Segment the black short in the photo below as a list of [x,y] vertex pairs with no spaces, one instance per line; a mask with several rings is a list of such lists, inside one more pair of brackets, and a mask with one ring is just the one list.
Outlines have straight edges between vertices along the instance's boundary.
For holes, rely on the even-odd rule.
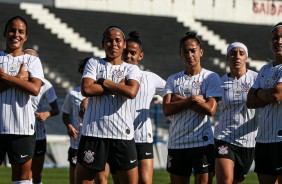
[[153,143],[136,143],[137,155],[138,160],[148,159],[152,159],[154,158],[153,149]]
[[91,169],[98,171],[104,171],[106,162],[111,166],[109,167],[115,171],[122,170],[129,170],[137,166],[138,163],[135,143],[134,139],[130,140],[109,139],[105,138],[100,138],[84,136],[81,136],[81,139],[79,145],[77,157],[77,161],[86,168]]
[[11,164],[20,163],[24,163],[30,160],[33,156],[35,145],[35,135],[21,135],[5,134],[1,134],[0,137],[0,161],[1,165],[2,163],[5,158],[6,152],[8,155],[10,165]]
[[271,175],[275,176],[282,175],[282,142],[277,142],[275,143],[256,143],[255,150],[255,172],[259,174]]
[[169,173],[181,176],[191,176],[191,174],[193,169],[194,174],[202,174],[210,172],[214,172],[215,166],[215,162],[214,145],[212,144],[213,145],[209,145],[202,147],[191,148],[181,149],[168,149],[167,164],[167,170]]
[[68,160],[70,163],[70,165],[75,166],[76,166],[77,162],[77,154],[78,150],[76,149],[74,149],[70,147],[68,151]]
[[226,158],[232,160],[234,163],[234,178],[239,181],[243,182],[247,174],[254,160],[255,148],[247,148],[236,146],[224,141],[220,140],[215,140],[216,152],[216,158]]
[[44,140],[36,140],[35,145],[34,157],[38,157],[46,154],[46,147],[47,143],[46,139],[42,139]]

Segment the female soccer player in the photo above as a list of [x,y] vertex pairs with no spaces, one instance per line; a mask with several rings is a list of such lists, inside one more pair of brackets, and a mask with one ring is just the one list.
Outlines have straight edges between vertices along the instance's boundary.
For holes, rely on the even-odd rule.
[[189,183],[191,173],[193,168],[196,183],[212,183],[212,179],[214,174],[214,139],[210,121],[208,116],[211,116],[215,114],[217,105],[217,98],[221,96],[220,89],[220,78],[217,74],[201,67],[201,58],[203,55],[203,51],[201,43],[195,33],[188,32],[180,41],[180,56],[185,68],[185,70],[170,76],[167,80],[164,93],[163,106],[163,111],[166,116],[171,116],[172,122],[170,123],[168,147],[167,166],[167,170],[170,174],[170,179],[173,184],[178,184]]
[[[153,157],[154,159],[153,150],[153,143],[152,124],[149,115],[149,110],[151,102],[155,94],[162,95],[163,89],[164,91],[165,82],[162,78],[155,74],[151,72],[141,71],[142,75],[142,79],[140,84],[140,88],[136,97],[132,102],[131,107],[134,119],[134,125],[135,139],[138,158],[139,184],[151,184],[153,177]],[[141,61],[144,56],[144,52],[142,50],[142,44],[139,38],[139,33],[134,31],[134,32],[129,33],[129,37],[126,41],[126,48],[124,52],[124,60],[131,64],[137,65]]]
[[124,184],[128,183],[133,184],[138,183],[137,156],[134,139],[134,132],[133,119],[130,107],[130,99],[134,99],[138,92],[141,76],[140,70],[137,66],[126,63],[122,60],[122,54],[125,47],[125,35],[121,28],[115,26],[111,26],[104,31],[102,42],[105,52],[106,58],[99,58],[93,57],[87,62],[82,79],[81,90],[82,94],[88,98],[88,105],[84,117],[81,140],[78,149],[76,175],[76,183],[92,183],[95,177],[98,172],[104,171],[106,162],[111,166],[109,167],[115,170],[119,181]]
[[243,43],[237,42],[233,42],[227,48],[227,53],[226,57],[230,68],[230,73],[224,75],[221,80],[222,97],[218,104],[220,109],[219,122],[216,126],[214,131],[216,150],[216,163],[215,161],[217,183],[222,184],[227,184],[229,183],[238,184],[243,182],[252,164],[254,157],[255,138],[257,131],[257,121],[255,117],[255,109],[248,109],[246,104],[248,91],[253,84],[257,76],[256,72],[247,69],[246,64],[248,56],[248,49]]
[[30,172],[35,142],[34,130],[35,116],[31,101],[30,95],[38,96],[42,83],[44,77],[41,63],[39,58],[24,53],[23,46],[28,38],[28,25],[25,19],[20,16],[14,16],[8,20],[5,26],[3,34],[6,40],[6,49],[0,52],[0,114],[0,163],[2,163],[7,152],[11,166],[12,164],[12,184],[29,184],[31,177]]
[[255,171],[261,184],[273,184],[278,178],[278,183],[282,183],[282,144],[281,146],[282,138],[282,125],[281,121],[282,117],[282,44],[282,21],[271,28],[271,46],[275,59],[262,67],[254,84],[248,93],[247,106],[250,108],[259,108],[259,114],[258,121],[259,119],[258,130],[256,139],[255,154]]
[[[68,134],[70,138],[70,147],[68,151],[68,160],[70,164],[69,167],[69,174],[70,184],[74,184],[75,182],[75,173],[77,161],[77,152],[79,143],[81,136],[81,132],[83,120],[84,112],[81,116],[79,113],[80,111],[80,107],[82,100],[86,98],[81,94],[81,87],[79,86],[74,89],[69,91],[64,101],[62,108],[63,115],[62,116],[62,120],[65,125],[67,129]],[[79,74],[83,74],[84,68],[88,59],[91,59],[88,57],[81,61],[78,70]]]

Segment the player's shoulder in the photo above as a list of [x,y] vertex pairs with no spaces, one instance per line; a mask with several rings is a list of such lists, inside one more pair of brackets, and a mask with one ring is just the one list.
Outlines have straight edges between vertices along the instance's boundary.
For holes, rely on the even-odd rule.
[[74,96],[79,93],[81,93],[81,88],[82,87],[79,86],[75,87],[75,88],[70,90],[68,93],[73,96]]
[[185,71],[181,71],[170,75],[167,80],[175,80],[184,76],[185,75]]
[[220,77],[216,72],[209,70],[208,70],[204,68],[203,68],[201,72],[204,77],[202,78],[205,80],[220,81]]
[[258,73],[252,70],[248,70],[246,74],[249,76],[253,77],[257,77]]
[[93,64],[104,64],[106,62],[105,59],[106,58],[102,58],[94,56],[90,58],[89,57],[88,63]]

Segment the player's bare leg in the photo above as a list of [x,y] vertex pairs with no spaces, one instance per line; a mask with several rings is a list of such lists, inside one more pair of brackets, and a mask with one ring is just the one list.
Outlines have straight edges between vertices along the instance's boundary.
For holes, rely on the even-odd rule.
[[208,172],[210,173],[199,174],[195,175],[195,184],[212,184],[212,181],[214,173],[212,172]]
[[33,183],[40,183],[42,178],[43,164],[44,166],[45,155],[40,155],[42,156],[35,157],[33,158],[32,163],[32,168],[31,166],[32,171],[32,175]]
[[97,173],[97,171],[91,170],[88,169],[82,166],[81,164],[77,163],[76,168],[76,175],[75,173],[76,184],[92,184],[94,183],[94,179]]
[[138,164],[139,183],[140,184],[152,184],[153,174],[153,159],[142,159],[144,160],[140,160]]
[[22,164],[15,163],[17,164],[12,164],[12,181],[30,180],[31,180],[31,176],[30,171],[31,173],[31,167],[32,161],[30,158],[30,160]]
[[116,172],[119,182],[123,184],[138,184],[138,167],[136,167],[134,168],[129,170],[123,171],[120,170]]
[[189,184],[190,182],[190,177],[184,176],[175,175],[170,173],[170,176],[171,184]]
[[105,171],[98,172],[95,178],[95,184],[107,184],[108,182],[108,177],[110,170],[109,166],[106,162]]
[[[276,184],[277,182],[277,176],[268,175],[264,174],[259,174],[258,172],[257,176],[260,184]],[[282,180],[279,182],[279,178],[278,180],[278,183],[280,183],[281,182],[282,184]]]
[[216,170],[216,175],[217,183],[220,184],[228,184],[233,183],[234,173],[234,162],[232,160],[224,158],[216,158],[215,168]]
[[69,168],[69,176],[70,184],[75,184],[75,175],[76,167],[72,165],[70,165]]

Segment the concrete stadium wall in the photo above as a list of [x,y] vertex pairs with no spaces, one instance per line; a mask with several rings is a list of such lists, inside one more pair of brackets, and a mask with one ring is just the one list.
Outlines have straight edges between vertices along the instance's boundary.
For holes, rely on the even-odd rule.
[[282,1],[256,0],[54,0],[54,7],[63,8],[91,10],[109,12],[116,12],[132,14],[151,15],[156,15],[160,16],[190,18],[196,19],[220,21],[251,24],[272,25],[280,21],[282,17]]

